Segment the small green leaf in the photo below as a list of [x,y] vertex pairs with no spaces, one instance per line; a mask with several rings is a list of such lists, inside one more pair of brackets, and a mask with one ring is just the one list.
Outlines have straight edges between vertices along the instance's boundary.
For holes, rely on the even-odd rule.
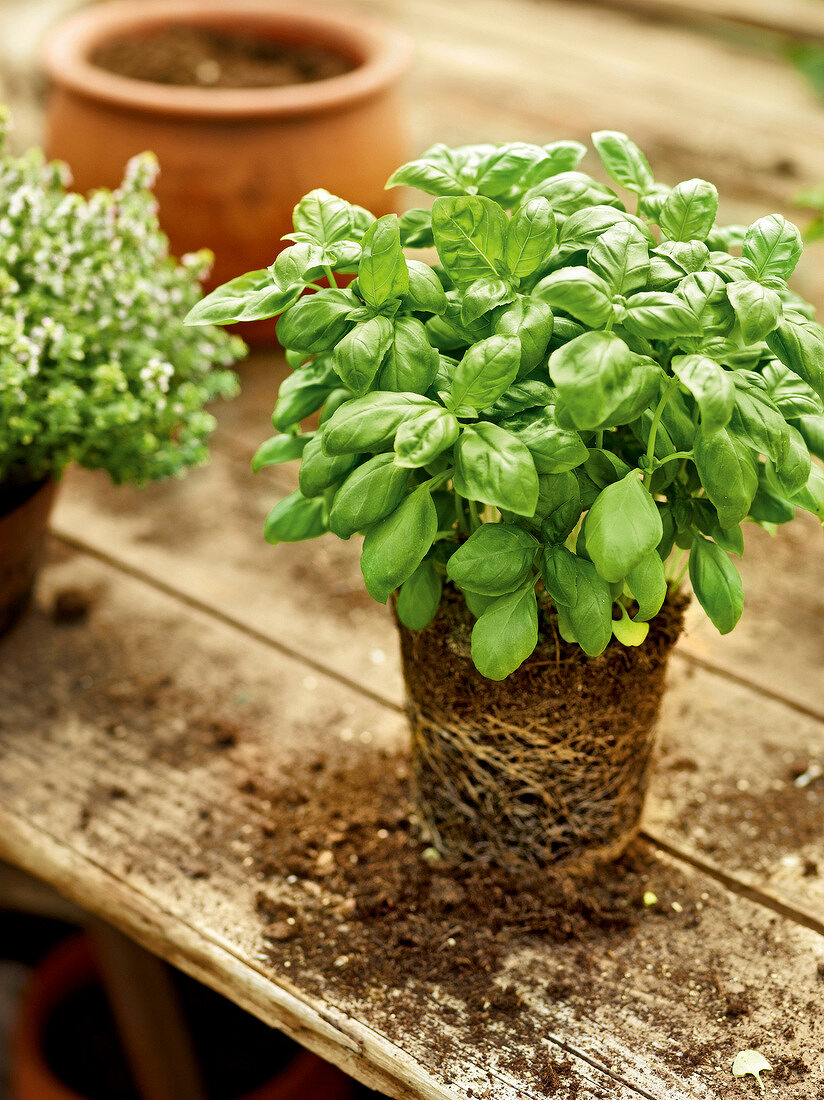
[[515,435],[494,424],[481,422],[463,430],[456,446],[453,482],[456,492],[467,499],[481,501],[520,515],[530,517],[534,515],[538,494],[538,477],[533,460],[528,449]]
[[309,441],[304,449],[298,479],[300,489],[303,495],[308,498],[318,496],[327,489],[342,480],[359,461],[359,456],[352,454],[337,456],[327,456],[322,449],[322,433],[316,433]]
[[264,523],[264,536],[267,542],[274,545],[280,542],[294,542],[315,538],[325,533],[326,527],[323,518],[324,504],[322,498],[306,499],[299,490],[282,499],[269,513]]
[[296,370],[281,383],[272,417],[273,426],[281,431],[289,430],[313,413],[324,403],[337,384],[337,377],[327,361],[315,360]]
[[399,467],[418,468],[429,464],[441,453],[454,445],[458,437],[460,426],[454,414],[440,407],[433,407],[422,411],[401,424],[395,438],[395,462]]
[[742,248],[742,256],[753,264],[756,278],[760,279],[772,276],[788,279],[794,270],[802,252],[802,244],[800,232],[796,226],[778,214],[772,214],[758,220],[747,229]]
[[698,535],[693,543],[689,560],[689,575],[695,595],[705,612],[721,634],[727,634],[736,626],[743,609],[743,590],[739,574],[728,555],[714,543]]
[[505,392],[515,379],[520,363],[520,343],[516,336],[491,336],[470,348],[458,365],[452,380],[449,403],[452,411],[466,407],[482,409],[492,405],[499,396]]
[[638,194],[643,194],[650,190],[654,182],[652,172],[646,157],[640,149],[623,133],[603,130],[592,133],[592,139],[606,171],[617,183]]
[[335,369],[343,382],[357,395],[363,394],[370,387],[394,341],[395,329],[388,317],[376,316],[357,325],[338,342],[333,359]]
[[747,281],[730,282],[727,286],[727,294],[736,314],[744,340],[749,344],[758,343],[774,330],[781,314],[781,301],[777,293],[755,282]]
[[718,193],[715,187],[706,181],[698,179],[693,179],[679,184],[672,190],[663,205],[658,221],[663,233],[671,240],[688,242],[694,240],[705,241],[713,227],[718,207]]
[[472,630],[471,647],[473,662],[480,673],[487,678],[499,681],[504,679],[516,670],[534,651],[538,638],[538,625],[537,602],[534,588],[530,587],[502,596],[490,605],[478,618]]
[[625,295],[643,288],[646,284],[650,269],[649,253],[645,237],[631,222],[623,222],[604,231],[590,250],[588,260],[589,267],[606,281],[613,294]]
[[751,450],[730,433],[726,427],[708,431],[702,427],[696,432],[694,454],[696,467],[703,486],[711,502],[715,505],[722,527],[729,528],[737,526],[747,515],[758,485],[756,460]]
[[666,340],[675,337],[701,335],[700,323],[688,304],[676,294],[663,291],[650,291],[633,294],[627,300],[622,323],[631,333],[645,338]]
[[824,329],[817,324],[785,316],[778,324],[775,330],[767,336],[767,344],[776,357],[811,387],[818,396],[824,400]]
[[424,325],[415,317],[396,317],[379,377],[379,389],[425,394],[434,381],[439,366],[439,353],[430,343]]
[[358,282],[361,294],[365,302],[374,309],[379,310],[390,301],[404,296],[409,290],[409,275],[400,242],[400,233],[397,215],[390,214],[376,220],[367,231],[362,240],[362,254],[358,270]]
[[596,657],[605,650],[612,636],[612,596],[609,583],[598,573],[592,563],[577,555],[573,555],[576,574],[576,584],[577,598],[575,603],[569,606],[558,605],[559,626],[564,623],[573,637],[589,657]]
[[730,419],[735,401],[735,389],[731,374],[708,357],[699,355],[687,355],[673,357],[672,368],[674,373],[695,399],[699,407],[702,425],[709,431],[726,426]]
[[279,434],[263,442],[256,452],[252,460],[251,467],[253,472],[257,473],[263,468],[291,461],[301,457],[307,444],[313,437],[307,434]]
[[540,476],[539,498],[536,513],[541,519],[541,536],[547,543],[563,543],[575,528],[583,511],[583,505],[578,477],[572,472]]
[[466,189],[463,183],[459,178],[453,152],[442,144],[436,144],[424,153],[421,158],[405,164],[392,175],[386,185],[386,189],[402,185],[413,187],[432,195],[462,195]]
[[331,244],[350,237],[354,229],[352,209],[349,203],[323,189],[315,189],[304,196],[295,207],[293,213],[293,226],[296,231],[307,235],[320,244]]
[[621,581],[658,545],[663,533],[661,517],[650,495],[642,485],[635,470],[625,477],[602,490],[588,514],[586,528],[586,548],[599,574],[611,583]]
[[461,310],[461,323],[469,327],[497,307],[512,300],[514,296],[514,292],[511,286],[501,278],[486,278],[477,281],[468,286],[464,292]]
[[553,312],[548,304],[533,297],[519,297],[511,304],[503,307],[494,314],[493,328],[496,335],[517,336],[521,344],[520,366],[518,372],[518,378],[524,377],[546,362],[547,352],[553,329]]
[[632,354],[626,344],[616,335],[602,332],[587,332],[554,351],[549,360],[549,372],[575,424],[582,429],[597,428],[629,395],[633,364]]
[[551,205],[547,199],[540,197],[531,200],[523,205],[512,217],[507,230],[504,259],[507,269],[515,278],[520,279],[535,273],[553,250],[556,239],[556,224]]
[[340,538],[346,539],[358,531],[362,531],[394,510],[404,497],[409,479],[408,470],[395,466],[393,453],[375,455],[356,468],[346,479],[335,494],[329,517],[329,527]]
[[464,288],[479,279],[499,276],[497,264],[503,258],[509,222],[502,208],[493,200],[479,196],[466,196],[459,198],[438,198],[433,205],[432,222],[435,242],[442,264],[457,287]]
[[633,647],[640,646],[647,638],[649,631],[649,622],[638,620],[632,620],[624,609],[622,616],[619,620],[613,620],[612,627],[613,634],[622,645]]
[[599,327],[605,324],[613,313],[612,294],[609,286],[600,275],[586,267],[564,267],[544,277],[534,288],[533,297],[546,302],[555,311],[563,311],[587,325]]
[[446,294],[440,281],[435,273],[429,265],[415,260],[406,260],[409,276],[409,287],[404,299],[405,306],[410,310],[430,313],[439,316],[445,312],[447,304]]
[[348,316],[358,302],[349,290],[330,288],[299,298],[280,318],[276,327],[277,339],[284,348],[311,354],[332,350],[353,325]]
[[376,392],[347,402],[340,406],[324,425],[322,437],[324,453],[331,455],[339,455],[382,450],[392,445],[397,431],[402,422],[425,409],[438,408],[433,401],[414,393],[400,393]]
[[651,550],[627,575],[625,581],[628,590],[638,604],[638,610],[635,616],[635,621],[647,621],[653,618],[661,609],[667,594],[667,584],[664,563],[656,550]]
[[482,595],[497,596],[513,591],[527,581],[532,573],[533,560],[539,545],[534,537],[520,528],[502,523],[489,523],[480,525],[452,555],[447,564],[447,575],[460,587]]
[[397,603],[397,611],[400,621],[409,629],[418,631],[426,628],[436,615],[441,598],[443,585],[441,577],[431,560],[427,559],[422,562],[415,571],[400,587]]
[[413,491],[393,512],[370,527],[364,540],[361,562],[361,568],[367,590],[375,601],[385,604],[390,594],[413,574],[428,553],[437,532],[437,514],[430,490],[424,485]]

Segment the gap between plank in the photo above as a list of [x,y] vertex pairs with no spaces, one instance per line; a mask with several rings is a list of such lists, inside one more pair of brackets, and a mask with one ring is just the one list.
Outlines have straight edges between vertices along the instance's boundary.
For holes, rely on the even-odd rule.
[[[112,569],[139,581],[199,612],[294,660],[397,713],[405,713],[403,706],[388,696],[370,689],[318,661],[292,649],[261,631],[195,597],[179,591],[172,586],[73,537],[52,530],[53,537],[72,549],[100,561]],[[733,893],[763,906],[790,920],[824,936],[824,921],[781,900],[769,892],[750,885],[691,852],[678,847],[652,833],[641,831],[641,837],[670,856],[704,873]],[[677,648],[673,653],[682,659],[722,678],[732,680],[757,694],[774,700],[818,721],[823,721],[821,714],[752,682],[743,677],[686,653],[679,654]],[[610,1072],[593,1061],[594,1068]]]

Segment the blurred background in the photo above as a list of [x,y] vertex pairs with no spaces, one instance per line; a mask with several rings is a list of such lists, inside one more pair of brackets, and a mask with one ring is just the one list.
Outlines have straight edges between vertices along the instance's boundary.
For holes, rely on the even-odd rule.
[[[440,140],[448,144],[496,140],[549,142],[562,137],[586,141],[592,129],[623,129],[645,150],[659,178],[668,184],[697,175],[713,181],[721,191],[721,221],[744,222],[773,209],[797,221],[812,239],[819,235],[824,198],[824,0],[345,0],[313,0],[317,8],[364,11],[408,33],[416,52],[406,88],[413,154]],[[44,32],[68,13],[84,5],[78,0],[0,0],[0,102],[12,108],[12,146],[17,151],[44,141],[47,86],[37,58]],[[0,1100],[7,1100],[7,1039],[29,970],[69,926],[8,913],[0,915]],[[795,280],[798,290],[820,308],[824,303],[824,246],[807,250]],[[193,81],[205,87],[221,83],[220,63],[208,56],[198,56]],[[320,66],[314,76],[323,79],[336,75]],[[145,56],[147,74],[157,59]]]

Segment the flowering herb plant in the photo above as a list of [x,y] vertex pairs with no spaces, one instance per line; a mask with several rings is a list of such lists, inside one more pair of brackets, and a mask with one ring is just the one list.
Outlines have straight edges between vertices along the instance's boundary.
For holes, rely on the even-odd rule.
[[[438,609],[445,579],[460,588],[474,617],[472,657],[482,675],[502,680],[533,653],[543,615],[554,605],[561,635],[594,657],[615,637],[623,645],[641,645],[668,592],[688,571],[697,599],[722,634],[733,629],[742,611],[742,584],[732,557],[743,553],[742,521],[773,528],[802,508],[824,518],[824,471],[810,456],[824,457],[824,334],[806,303],[786,285],[802,250],[797,228],[779,215],[766,216],[747,228],[715,226],[719,195],[710,183],[695,178],[671,188],[656,182],[642,152],[623,134],[599,131],[592,138],[607,174],[636,204],[632,213],[614,188],[577,169],[586,148],[575,141],[432,149],[394,174],[388,185],[410,185],[436,196],[432,208],[378,218],[321,190],[310,193],[295,207],[293,242],[268,269],[235,279],[194,308],[190,323],[223,322],[280,315],[276,332],[294,372],[282,385],[272,419],[279,432],[258,450],[255,467],[301,458],[298,490],[275,506],[265,524],[269,542],[365,533],[361,562],[367,590],[382,603],[397,589],[398,617],[413,630],[427,626]],[[404,248],[435,246],[439,260],[432,265],[405,256]],[[319,430],[304,433],[301,421],[319,409]],[[335,286],[335,271],[357,276],[347,287]]]
[[216,329],[198,332],[184,326],[181,315],[201,297],[199,282],[210,264],[209,253],[192,254],[178,263],[167,255],[167,240],[158,227],[151,187],[156,170],[154,158],[147,154],[130,161],[122,186],[114,192],[97,191],[88,198],[67,192],[68,173],[61,163],[46,164],[38,149],[16,158],[5,150],[6,119],[0,115],[0,435],[0,484],[24,486],[61,473],[70,462],[107,470],[115,482],[145,482],[175,474],[206,459],[206,441],[215,422],[203,403],[236,392],[233,372],[212,368],[231,364],[245,350],[241,340]]

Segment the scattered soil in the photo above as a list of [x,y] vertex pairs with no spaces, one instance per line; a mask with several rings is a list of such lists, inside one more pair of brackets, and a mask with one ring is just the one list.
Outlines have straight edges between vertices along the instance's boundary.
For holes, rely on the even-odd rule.
[[118,75],[149,82],[169,85],[226,88],[265,88],[304,84],[342,75],[356,67],[352,59],[316,46],[278,42],[268,38],[192,26],[170,26],[151,33],[114,39],[104,43],[93,52],[90,59],[96,66]]
[[55,594],[52,606],[52,617],[55,622],[63,625],[83,622],[88,618],[93,602],[93,595],[86,590],[78,587],[66,587]]

